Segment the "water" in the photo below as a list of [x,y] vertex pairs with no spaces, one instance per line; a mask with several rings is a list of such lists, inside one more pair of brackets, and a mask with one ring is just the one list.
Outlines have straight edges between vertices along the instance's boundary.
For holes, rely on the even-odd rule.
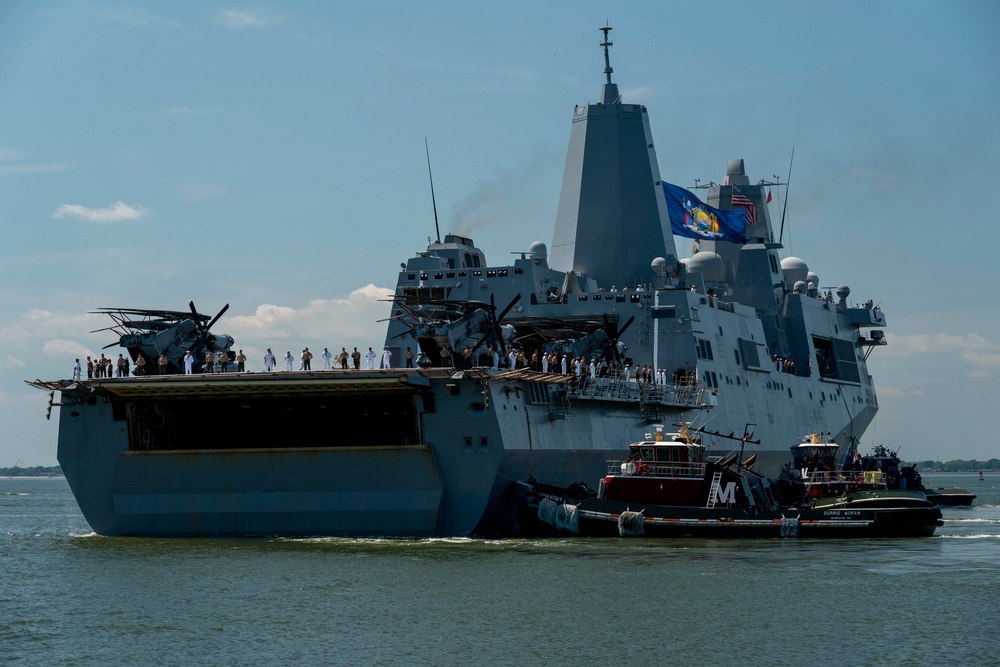
[[105,665],[114,664],[213,665],[281,664],[416,665],[717,664],[1000,665],[1000,631],[995,617],[1000,605],[1000,474],[979,483],[975,476],[925,476],[927,484],[966,487],[979,495],[973,507],[945,509],[945,524],[934,538],[899,540],[771,540],[749,541],[681,540],[384,540],[316,539],[188,540],[105,538],[91,533],[63,479],[0,480],[0,659],[17,664]]

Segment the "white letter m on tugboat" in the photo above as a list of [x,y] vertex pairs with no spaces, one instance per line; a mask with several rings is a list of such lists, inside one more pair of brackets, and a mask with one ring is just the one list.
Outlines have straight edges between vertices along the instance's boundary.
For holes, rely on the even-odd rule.
[[736,482],[728,482],[723,489],[721,486],[716,489],[716,500],[717,504],[735,503]]

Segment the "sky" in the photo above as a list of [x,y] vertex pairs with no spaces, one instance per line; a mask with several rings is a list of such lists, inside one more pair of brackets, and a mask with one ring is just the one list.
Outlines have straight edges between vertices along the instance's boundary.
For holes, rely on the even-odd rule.
[[[1000,457],[1000,300],[995,294],[1000,223],[990,196],[1000,150],[1000,2],[597,2],[411,3],[25,2],[0,2],[0,332],[0,466],[56,464],[57,420],[45,421],[46,395],[23,380],[69,378],[75,357],[99,354],[115,337],[93,331],[111,323],[89,312],[102,306],[183,310],[191,300],[208,315],[231,305],[214,330],[231,334],[259,370],[263,350],[381,346],[397,269],[435,234],[423,140],[429,145],[441,231],[471,235],[495,266],[537,241],[551,242],[573,106],[597,101],[604,65],[599,26],[613,25],[611,60],[625,102],[646,104],[663,179],[682,185],[722,180],[728,159],[743,157],[751,180],[786,178],[794,149],[782,255],[803,258],[825,287],[848,283],[857,302],[873,298],[886,313],[888,346],[874,351],[869,361],[881,408],[862,440],[862,450],[884,443],[908,460]],[[690,255],[689,241],[677,242],[680,257]]]

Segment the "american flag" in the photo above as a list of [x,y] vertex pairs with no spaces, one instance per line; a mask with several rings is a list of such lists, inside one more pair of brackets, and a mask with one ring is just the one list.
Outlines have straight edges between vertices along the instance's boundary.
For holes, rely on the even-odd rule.
[[751,225],[756,223],[756,213],[754,204],[733,185],[732,200],[732,206],[744,208],[747,213],[747,224]]

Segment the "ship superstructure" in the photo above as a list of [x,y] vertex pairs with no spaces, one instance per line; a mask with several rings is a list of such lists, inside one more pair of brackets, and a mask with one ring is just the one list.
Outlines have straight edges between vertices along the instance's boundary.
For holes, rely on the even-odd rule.
[[[97,533],[116,535],[501,535],[517,531],[514,482],[532,478],[555,484],[596,483],[630,434],[648,432],[650,423],[693,422],[723,432],[757,424],[757,471],[775,475],[802,434],[824,430],[842,445],[860,437],[878,409],[865,352],[884,342],[877,330],[885,321],[878,307],[848,305],[848,288],[821,294],[817,277],[796,257],[780,260],[765,202],[766,186],[749,181],[742,160],[730,160],[723,183],[709,188],[706,200],[720,209],[751,205],[754,214],[746,245],[706,241],[691,259],[677,260],[646,108],[623,100],[611,78],[608,27],[604,28],[605,79],[597,103],[575,107],[564,178],[551,248],[538,241],[510,265],[491,265],[472,239],[449,233],[406,261],[398,276],[386,342],[396,360],[404,360],[406,347],[417,353],[418,368],[115,378],[31,383],[61,394],[59,461],[89,523]],[[729,443],[704,436],[708,456],[728,453]]]

